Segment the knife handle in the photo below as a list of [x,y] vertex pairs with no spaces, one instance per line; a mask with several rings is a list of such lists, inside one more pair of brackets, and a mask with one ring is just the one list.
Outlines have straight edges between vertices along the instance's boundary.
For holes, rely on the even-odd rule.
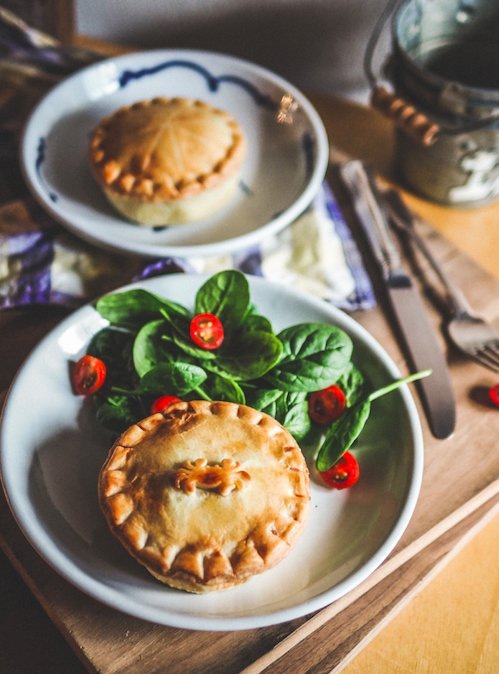
[[383,201],[370,172],[360,160],[351,160],[346,162],[339,167],[339,173],[352,198],[354,208],[364,232],[369,242],[374,256],[381,268],[385,279],[401,268],[398,250],[394,242],[388,223],[381,205]]

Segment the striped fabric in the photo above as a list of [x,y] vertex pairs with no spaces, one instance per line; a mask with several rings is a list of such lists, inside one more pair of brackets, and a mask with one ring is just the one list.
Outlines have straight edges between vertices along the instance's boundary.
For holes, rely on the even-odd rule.
[[69,307],[76,307],[106,292],[129,282],[173,272],[206,273],[211,274],[224,269],[234,268],[303,290],[349,312],[374,306],[374,294],[355,242],[328,185],[324,184],[314,201],[304,214],[283,231],[262,241],[260,245],[225,256],[147,259],[115,254],[97,248],[77,238],[54,222],[30,199],[10,203],[0,208],[0,308],[17,307],[33,304],[60,304]]

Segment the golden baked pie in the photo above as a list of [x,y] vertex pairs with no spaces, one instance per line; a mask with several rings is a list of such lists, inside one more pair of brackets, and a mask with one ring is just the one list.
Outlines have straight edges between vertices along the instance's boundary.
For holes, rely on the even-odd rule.
[[151,226],[186,223],[205,218],[226,204],[237,186],[240,168],[245,154],[245,139],[241,127],[231,115],[202,101],[193,99],[156,97],[123,107],[101,121],[95,129],[90,139],[90,162],[97,180],[111,203],[128,218],[141,224]]
[[195,401],[174,403],[161,412],[148,417],[125,431],[113,445],[99,476],[99,500],[109,527],[132,556],[159,580],[175,588],[198,593],[228,588],[246,581],[252,576],[271,568],[285,557],[303,530],[309,509],[309,474],[305,460],[295,440],[274,418],[250,407],[228,402]]

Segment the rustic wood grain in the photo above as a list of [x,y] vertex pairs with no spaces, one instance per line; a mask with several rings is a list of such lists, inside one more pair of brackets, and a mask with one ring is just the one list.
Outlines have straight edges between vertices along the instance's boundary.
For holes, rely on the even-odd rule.
[[[452,530],[445,534],[434,543],[425,555],[429,564],[427,568],[422,569],[418,580],[404,591],[392,607],[376,624],[373,629],[365,632],[358,642],[330,673],[334,674],[343,670],[382,632],[398,614],[411,604],[412,600],[417,597],[442,573],[448,577],[448,565],[452,566],[458,557],[462,562],[462,553],[465,548],[471,549],[472,543],[476,547],[475,541],[478,536],[482,536],[483,529],[487,531],[499,521],[499,497],[495,496],[492,500],[476,511]],[[443,655],[443,667],[449,671],[451,670]],[[475,572],[474,568],[468,571],[467,576],[472,577]],[[419,563],[424,556],[414,558],[413,563]],[[437,547],[444,553],[438,558],[436,552]],[[434,552],[436,561],[432,564],[430,557]],[[403,574],[404,570],[400,569],[398,574]],[[446,632],[450,629],[447,623]],[[391,583],[387,590],[391,590]],[[477,651],[481,648],[477,645]],[[466,665],[462,672],[466,671]]]
[[498,567],[494,562],[499,544],[499,518],[498,505],[480,522],[479,531],[468,531],[457,544],[443,565],[439,563],[424,579],[422,588],[412,595],[407,595],[400,604],[400,609],[392,614],[392,618],[379,624],[370,638],[347,656],[340,667],[344,674],[395,674],[426,671],[459,674],[494,674],[499,660],[499,598]]

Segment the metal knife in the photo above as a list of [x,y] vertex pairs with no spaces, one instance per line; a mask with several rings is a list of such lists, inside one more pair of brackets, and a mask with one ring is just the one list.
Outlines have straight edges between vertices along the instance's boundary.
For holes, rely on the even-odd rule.
[[449,437],[454,431],[456,422],[455,399],[445,357],[427,313],[420,295],[411,278],[401,265],[398,249],[394,242],[382,205],[382,197],[369,170],[360,160],[349,160],[337,165],[339,175],[352,200],[353,209],[369,243],[373,255],[379,266],[388,298],[402,336],[409,363],[414,370],[432,369],[432,375],[421,380],[416,383],[420,399],[431,431],[434,437],[441,439]]

